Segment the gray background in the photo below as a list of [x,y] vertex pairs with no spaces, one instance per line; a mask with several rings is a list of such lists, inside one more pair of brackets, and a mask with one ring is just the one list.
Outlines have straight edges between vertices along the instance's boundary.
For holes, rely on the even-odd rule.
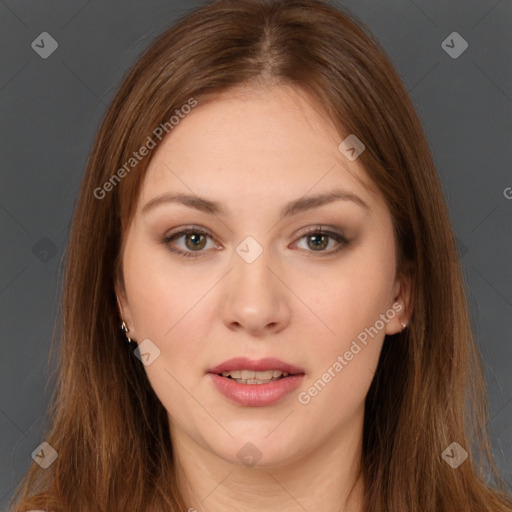
[[[8,498],[32,461],[31,453],[40,443],[40,423],[52,391],[46,382],[54,363],[47,364],[60,287],[62,257],[68,234],[69,221],[94,134],[125,72],[139,55],[177,16],[201,3],[197,1],[69,0],[65,2],[8,0],[0,2],[0,34],[2,49],[0,57],[1,165],[0,208],[1,239],[0,284],[1,333],[0,374],[0,508],[5,509]],[[375,33],[405,82],[425,128],[445,192],[467,282],[474,328],[483,357],[489,391],[491,417],[489,425],[497,461],[506,479],[512,483],[512,384],[511,380],[512,280],[511,214],[512,180],[512,5],[510,0],[435,0],[352,1],[343,3]],[[43,60],[30,45],[42,32],[47,32],[59,43],[56,52]],[[440,45],[455,30],[469,43],[467,50],[454,60]]]

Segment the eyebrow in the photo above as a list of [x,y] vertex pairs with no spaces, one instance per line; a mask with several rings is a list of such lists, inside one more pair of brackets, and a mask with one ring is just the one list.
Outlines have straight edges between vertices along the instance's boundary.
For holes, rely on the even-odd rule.
[[[331,191],[311,196],[299,198],[288,203],[281,209],[280,216],[281,220],[287,217],[340,200],[351,202],[369,211],[371,207],[358,196],[351,192],[339,189],[336,189]],[[224,208],[220,202],[190,194],[180,193],[164,194],[156,197],[147,202],[142,209],[142,215],[160,205],[172,203],[181,204],[200,211],[218,216],[226,216],[228,212]]]

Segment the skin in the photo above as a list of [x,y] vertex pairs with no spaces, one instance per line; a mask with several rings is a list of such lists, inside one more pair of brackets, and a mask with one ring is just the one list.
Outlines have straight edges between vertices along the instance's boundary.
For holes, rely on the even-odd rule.
[[[136,343],[148,338],[160,349],[160,355],[145,369],[155,392],[169,413],[171,438],[187,505],[200,511],[317,510],[363,512],[364,481],[356,475],[360,455],[365,396],[371,383],[385,335],[400,332],[409,317],[410,280],[395,274],[396,247],[390,214],[381,196],[372,189],[368,176],[358,160],[350,161],[337,149],[341,139],[318,105],[302,91],[281,85],[268,88],[240,88],[199,103],[156,148],[143,183],[133,220],[123,240],[122,255],[124,286],[116,287],[122,315]],[[237,355],[252,358],[275,357],[304,369],[306,376],[300,388],[272,406],[246,407],[231,402],[217,391],[206,373],[207,369]],[[376,322],[396,302],[405,307],[306,405],[298,402],[298,393],[311,387],[364,330]],[[351,201],[336,201],[279,221],[280,208],[288,201],[342,187],[367,202],[368,210]],[[174,203],[163,203],[143,213],[141,208],[154,198],[165,193],[185,192],[219,201],[230,213],[224,218]],[[317,250],[313,238],[300,232],[319,223],[345,235],[350,244],[333,253],[341,245],[331,237]],[[254,262],[248,263],[235,252],[238,245],[250,234],[264,250]],[[163,237],[190,225],[210,231],[214,237],[201,241],[183,235],[166,245]],[[236,455],[247,442],[253,443],[263,455],[255,467],[246,467]],[[184,257],[170,252],[169,247],[193,253],[197,257]]]

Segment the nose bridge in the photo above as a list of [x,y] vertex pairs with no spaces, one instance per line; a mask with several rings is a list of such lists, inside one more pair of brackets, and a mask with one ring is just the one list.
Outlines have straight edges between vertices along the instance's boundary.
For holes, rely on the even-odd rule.
[[282,323],[287,315],[281,281],[274,275],[275,271],[274,266],[279,267],[277,263],[272,261],[271,252],[261,244],[252,236],[248,236],[236,247],[233,261],[234,267],[229,277],[230,281],[229,290],[224,313],[224,321],[232,325],[234,323],[253,331],[263,329],[269,325],[274,327]]
[[[272,280],[273,275],[270,269],[272,265],[269,248],[264,246],[253,236],[249,235],[239,243],[235,250],[233,279],[235,280],[235,289],[243,293],[248,298],[263,293],[274,293]],[[271,297],[266,297],[267,300]]]

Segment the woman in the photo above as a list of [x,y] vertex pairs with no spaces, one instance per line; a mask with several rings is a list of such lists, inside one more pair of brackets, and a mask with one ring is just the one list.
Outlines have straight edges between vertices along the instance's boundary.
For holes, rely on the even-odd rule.
[[53,420],[44,439],[58,455],[46,469],[33,465],[19,491],[16,510],[93,511],[331,510],[356,512],[511,511],[512,504],[493,465],[486,432],[485,389],[470,324],[453,236],[439,182],[421,126],[399,77],[373,37],[349,16],[319,0],[266,1],[232,0],[211,3],[189,14],[159,38],[131,70],[110,107],[96,139],[82,185],[67,256],[59,379],[50,413]]

